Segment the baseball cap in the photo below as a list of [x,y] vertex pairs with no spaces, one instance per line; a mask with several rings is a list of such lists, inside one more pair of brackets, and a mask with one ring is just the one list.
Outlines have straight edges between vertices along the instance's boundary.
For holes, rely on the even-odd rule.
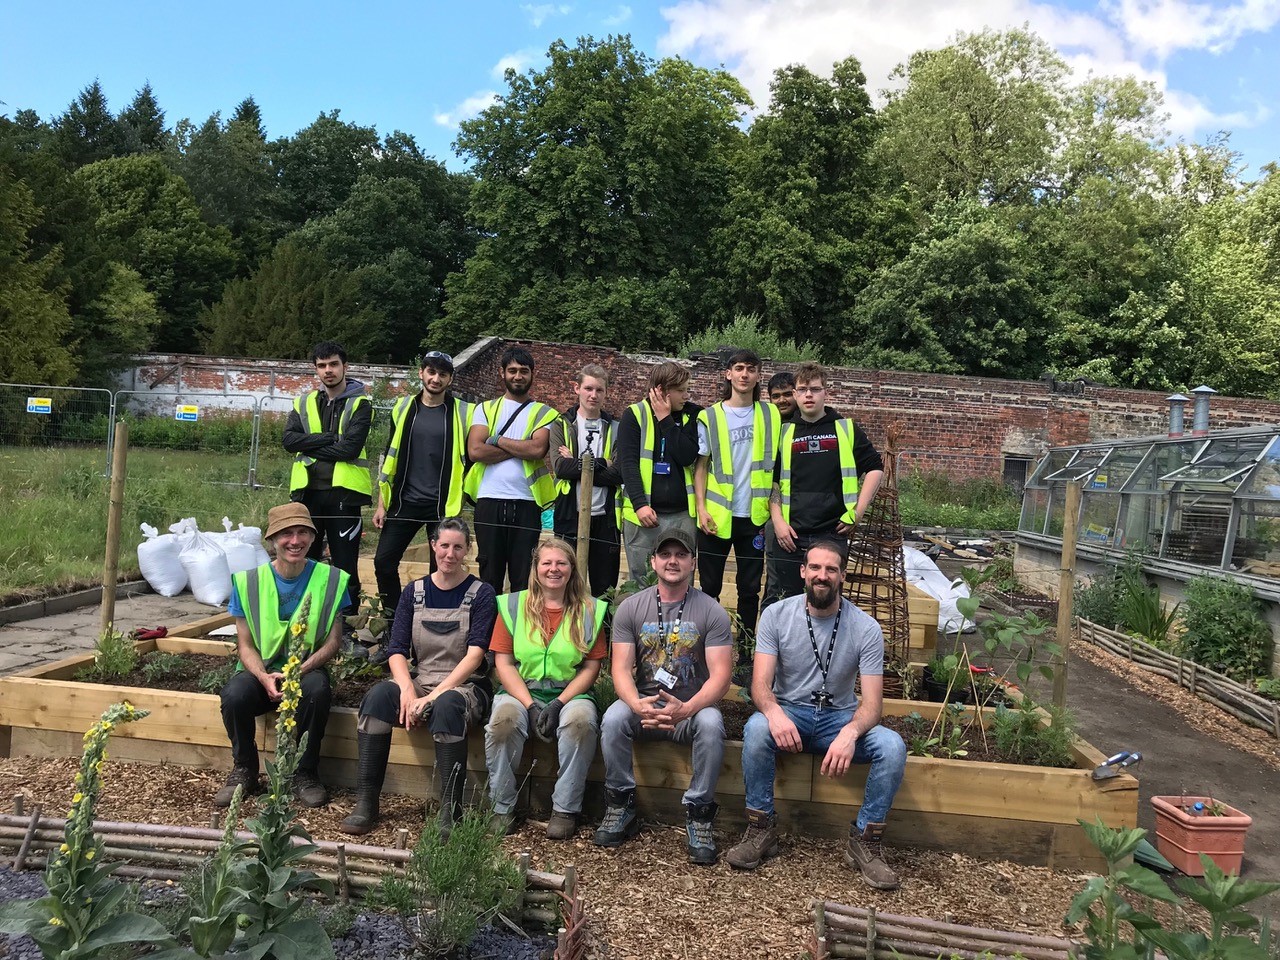
[[679,543],[691,554],[695,554],[696,550],[694,540],[691,534],[680,528],[673,527],[662,532],[655,543],[652,553],[657,554],[666,543],[674,541]]
[[450,373],[454,372],[454,362],[452,356],[446,353],[439,351],[431,351],[422,355],[419,362],[419,369],[427,366],[431,366],[439,369],[443,369]]
[[300,503],[293,502],[271,508],[268,514],[268,526],[263,536],[268,540],[283,530],[293,526],[303,526],[317,532],[307,507]]

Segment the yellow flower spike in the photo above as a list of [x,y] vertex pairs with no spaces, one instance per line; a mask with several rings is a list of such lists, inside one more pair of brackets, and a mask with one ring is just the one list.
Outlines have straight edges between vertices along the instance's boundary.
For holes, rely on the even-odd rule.
[[83,793],[77,792],[73,795],[72,802],[75,803],[79,803],[83,798]]
[[60,853],[68,853],[70,848],[67,843],[62,843],[59,849]]
[[51,917],[48,922],[49,925],[58,926],[62,926],[62,921],[57,917]]
[[88,850],[85,854],[85,859],[90,861],[94,859],[95,854],[95,850]]

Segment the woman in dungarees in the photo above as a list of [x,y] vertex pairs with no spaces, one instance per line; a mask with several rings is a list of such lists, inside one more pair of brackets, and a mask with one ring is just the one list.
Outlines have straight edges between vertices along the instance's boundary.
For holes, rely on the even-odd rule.
[[495,675],[501,686],[486,731],[486,753],[495,829],[505,832],[512,827],[517,794],[516,773],[528,735],[557,744],[559,772],[552,796],[553,810],[547,829],[549,839],[570,839],[578,828],[588,767],[595,754],[599,726],[597,709],[591,691],[607,651],[602,628],[606,602],[592,598],[577,567],[574,549],[561,539],[548,539],[535,548],[529,589],[500,597],[491,646],[495,659]]
[[361,704],[357,731],[359,756],[355,809],[339,826],[343,832],[360,836],[371,831],[378,820],[379,800],[389,757],[393,727],[427,727],[434,741],[436,778],[439,784],[441,834],[446,838],[460,815],[466,779],[468,730],[487,716],[493,693],[486,671],[486,656],[496,612],[494,589],[467,571],[466,558],[472,542],[468,524],[459,518],[447,518],[440,523],[431,542],[437,568],[431,576],[415,581],[403,591],[393,622],[387,661],[392,677],[369,690]]

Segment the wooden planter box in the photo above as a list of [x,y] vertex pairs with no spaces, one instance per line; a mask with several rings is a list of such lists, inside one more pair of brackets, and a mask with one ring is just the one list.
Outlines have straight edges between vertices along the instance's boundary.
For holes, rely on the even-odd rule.
[[1208,806],[1214,802],[1213,798],[1196,796],[1153,796],[1151,801],[1156,818],[1157,850],[1185,875],[1200,877],[1205,873],[1199,855],[1204,852],[1223,872],[1239,875],[1243,858],[1246,833],[1253,820],[1247,814],[1225,804],[1226,816],[1196,815],[1187,812],[1182,806],[1201,802]]
[[[1129,775],[1094,783],[1089,772],[1106,758],[1089,744],[1077,741],[1077,769],[1055,769],[909,756],[906,774],[889,819],[887,842],[1068,869],[1100,869],[1103,864],[1075,820],[1100,818],[1112,827],[1137,825],[1138,782]],[[110,703],[125,699],[152,713],[145,721],[122,727],[112,739],[112,758],[225,770],[231,762],[217,696],[76,682],[71,679],[93,656],[83,655],[0,679],[0,749],[4,755],[79,756],[83,732]],[[828,837],[843,837],[861,802],[867,768],[858,766],[842,780],[821,777],[819,756],[779,754],[776,793],[779,818],[784,830]],[[638,747],[635,766],[641,812],[652,820],[683,822],[681,795],[691,776],[690,749],[662,742]],[[394,732],[386,791],[417,796],[432,796],[433,743],[425,733]],[[354,786],[357,761],[356,710],[334,708],[323,744],[322,777],[332,784]],[[740,741],[729,742],[718,786],[722,829],[735,832],[745,823]],[[525,751],[524,772],[537,760],[525,782],[526,802],[533,810],[547,810],[557,762],[552,747],[533,738]],[[185,627],[175,636],[139,643],[139,651],[231,653],[232,644],[190,638],[231,620],[225,613]],[[587,813],[597,817],[604,808],[604,762],[597,756],[588,776]],[[889,699],[886,715],[906,715],[914,710],[931,719],[941,707],[937,704]],[[483,732],[471,736],[469,762],[473,784],[484,782]],[[273,750],[274,732],[270,715],[259,720],[257,740],[261,750]]]

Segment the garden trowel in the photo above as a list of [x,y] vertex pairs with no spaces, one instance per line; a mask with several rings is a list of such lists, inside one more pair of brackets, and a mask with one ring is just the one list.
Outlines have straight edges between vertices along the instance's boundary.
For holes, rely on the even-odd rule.
[[1092,771],[1092,780],[1099,781],[1114,778],[1127,768],[1142,760],[1142,754],[1139,752],[1121,751],[1106,760]]

